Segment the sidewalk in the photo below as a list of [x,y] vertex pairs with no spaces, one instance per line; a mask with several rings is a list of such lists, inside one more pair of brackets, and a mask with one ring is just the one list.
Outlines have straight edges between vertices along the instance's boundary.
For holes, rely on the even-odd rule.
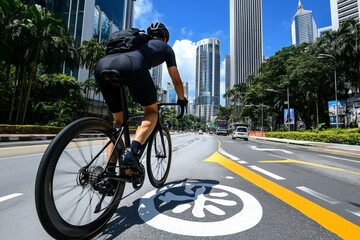
[[53,134],[0,134],[0,142],[5,142],[24,141],[33,141],[46,140],[50,140],[52,139],[57,135]]

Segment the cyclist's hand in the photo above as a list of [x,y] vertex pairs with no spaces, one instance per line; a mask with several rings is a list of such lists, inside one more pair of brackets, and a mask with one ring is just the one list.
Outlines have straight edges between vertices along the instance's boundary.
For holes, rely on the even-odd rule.
[[188,101],[184,96],[184,99],[182,100],[178,99],[177,102],[178,105],[182,107],[187,107]]

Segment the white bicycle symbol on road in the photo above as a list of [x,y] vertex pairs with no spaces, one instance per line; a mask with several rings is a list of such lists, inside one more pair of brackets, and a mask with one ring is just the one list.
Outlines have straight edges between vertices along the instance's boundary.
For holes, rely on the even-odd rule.
[[162,188],[151,191],[143,196],[140,202],[138,213],[144,222],[153,227],[165,231],[177,234],[192,236],[220,236],[234,234],[250,229],[259,223],[262,217],[262,207],[255,197],[248,193],[232,187],[201,182],[192,181],[185,181],[180,183],[167,185]]

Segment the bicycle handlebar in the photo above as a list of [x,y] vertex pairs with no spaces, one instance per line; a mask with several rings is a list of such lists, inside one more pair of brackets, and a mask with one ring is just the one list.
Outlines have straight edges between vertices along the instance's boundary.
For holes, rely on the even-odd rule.
[[182,106],[176,103],[158,103],[158,105],[159,107],[164,106],[180,106],[181,112],[180,110],[180,114],[176,116],[177,119],[181,119],[182,118],[184,114],[185,106]]

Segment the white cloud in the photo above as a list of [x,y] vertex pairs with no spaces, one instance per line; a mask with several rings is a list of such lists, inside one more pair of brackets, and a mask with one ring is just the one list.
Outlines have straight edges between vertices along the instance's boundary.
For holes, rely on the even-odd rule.
[[[176,56],[177,66],[181,77],[183,82],[188,82],[189,90],[189,99],[192,100],[194,96],[195,82],[195,78],[196,56],[196,43],[186,39],[184,40],[176,40],[173,46],[174,51]],[[163,66],[163,88],[166,89],[166,84],[171,81],[171,80],[168,74],[166,66]]]
[[184,36],[192,36],[193,35],[193,31],[191,30],[186,29],[186,27],[183,27],[181,30],[181,34]]
[[151,0],[138,0],[134,1],[134,27],[136,27],[140,29],[147,29],[147,28],[151,23],[160,21],[160,18],[163,16],[153,8],[153,4]]

